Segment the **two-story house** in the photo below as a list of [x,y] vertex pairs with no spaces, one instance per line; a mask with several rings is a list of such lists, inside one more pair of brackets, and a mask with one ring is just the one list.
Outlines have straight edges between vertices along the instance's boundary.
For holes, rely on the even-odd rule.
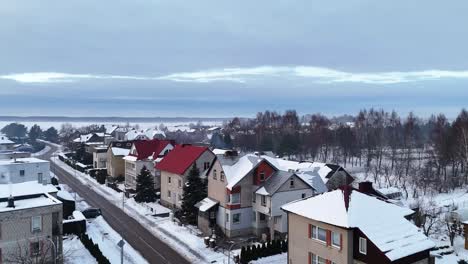
[[434,243],[430,240],[411,223],[406,219],[415,212],[409,209],[384,201],[375,196],[365,194],[348,186],[344,186],[336,190],[284,205],[282,209],[288,213],[288,263],[292,264],[301,263],[354,264],[375,263],[388,264],[392,263],[407,264],[429,264],[430,260],[429,250],[434,247]]
[[[280,210],[281,206],[289,202],[323,192],[328,190],[319,176],[311,173],[299,173],[292,169],[280,169],[275,158],[250,154],[238,158],[237,153],[230,151],[218,156],[207,174],[208,180],[208,197],[198,204],[199,210],[198,226],[204,233],[210,233],[215,225],[228,237],[232,237],[253,234],[267,238],[280,237],[285,235],[287,230],[287,221],[285,213]],[[293,164],[297,166],[297,162]]]
[[[51,187],[32,182],[24,183],[14,184],[14,187],[9,187],[10,193],[6,191],[0,194],[0,263],[54,263],[54,259],[57,259],[56,263],[63,263],[62,252],[62,203],[46,191]],[[44,193],[38,193],[34,190],[46,190]]]
[[152,140],[137,140],[133,142],[129,154],[124,158],[125,162],[125,181],[126,189],[133,191],[136,189],[136,179],[143,167],[146,167],[154,177],[155,189],[159,189],[161,185],[160,175],[160,171],[155,169],[155,165],[159,163],[174,147],[175,143],[169,140],[161,140],[156,139]]
[[206,147],[197,146],[186,144],[178,145],[160,162],[155,166],[157,170],[161,170],[161,198],[160,200],[163,205],[173,208],[181,208],[183,194],[183,187],[185,183],[191,167],[194,165],[200,170],[200,177],[204,178],[214,159],[215,159],[215,155]]
[[106,164],[108,176],[114,180],[119,179],[125,179],[125,162],[124,157],[129,155],[132,145],[132,141],[114,141],[109,144],[106,155],[107,164]]
[[9,139],[9,138],[2,134],[0,134],[0,151],[9,151],[13,150],[14,146],[15,143]]

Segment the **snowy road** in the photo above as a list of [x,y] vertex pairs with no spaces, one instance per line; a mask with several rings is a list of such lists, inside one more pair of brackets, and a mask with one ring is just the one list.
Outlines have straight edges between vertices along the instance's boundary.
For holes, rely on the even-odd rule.
[[[103,216],[110,226],[120,234],[129,242],[132,247],[139,251],[142,256],[150,263],[162,263],[179,264],[190,263],[186,259],[173,249],[158,238],[154,236],[143,226],[116,206],[103,197],[98,194],[75,178],[64,170],[51,162],[51,170],[59,177],[62,182],[66,184],[75,191],[92,206],[101,208]],[[52,150],[42,157],[44,159],[50,159],[50,154],[55,152],[57,148],[52,146]]]

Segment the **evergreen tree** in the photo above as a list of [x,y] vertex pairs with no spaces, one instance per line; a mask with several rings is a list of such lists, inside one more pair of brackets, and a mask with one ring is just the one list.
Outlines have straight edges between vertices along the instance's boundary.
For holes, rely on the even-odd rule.
[[154,188],[154,181],[153,177],[148,169],[147,169],[145,165],[141,170],[140,174],[137,176],[136,183],[136,194],[134,198],[136,202],[155,202],[156,200],[156,194]]
[[30,128],[28,135],[31,141],[35,141],[42,136],[42,129],[36,124]]
[[56,143],[58,142],[58,131],[53,127],[51,127],[44,132],[44,136],[45,140]]
[[225,132],[223,136],[223,140],[224,142],[225,148],[229,148],[229,149],[233,147],[233,143],[231,137],[229,133]]
[[24,124],[15,123],[11,123],[2,128],[1,131],[3,133],[8,137],[13,139],[14,138],[16,139],[23,138],[26,136],[27,130],[26,126],[22,125]]
[[184,219],[187,223],[195,225],[197,222],[198,209],[195,206],[195,204],[202,200],[207,196],[206,185],[206,181],[203,181],[200,177],[200,172],[195,163],[190,170],[188,175],[187,180],[183,188],[184,194],[182,198],[182,212]]

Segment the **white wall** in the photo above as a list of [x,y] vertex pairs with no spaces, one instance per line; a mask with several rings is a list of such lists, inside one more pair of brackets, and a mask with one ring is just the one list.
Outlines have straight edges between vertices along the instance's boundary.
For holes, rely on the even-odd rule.
[[[42,161],[38,160],[38,162],[31,162],[19,163],[21,162],[13,163],[14,162],[0,164],[0,184],[6,184],[11,180],[12,183],[18,183],[30,181],[38,181],[38,177],[39,173],[42,173],[42,178],[46,183],[50,183],[50,164],[46,161]],[[24,170],[24,176],[19,175],[21,170]]]
[[[287,214],[279,208],[287,203],[297,200],[302,199],[302,194],[305,194],[306,198],[313,195],[313,189],[304,189],[300,190],[283,192],[279,192],[275,193],[272,197],[272,217],[277,216],[281,216],[281,224],[275,225],[281,227],[275,230],[282,232],[287,232]],[[272,220],[273,222],[273,217]]]

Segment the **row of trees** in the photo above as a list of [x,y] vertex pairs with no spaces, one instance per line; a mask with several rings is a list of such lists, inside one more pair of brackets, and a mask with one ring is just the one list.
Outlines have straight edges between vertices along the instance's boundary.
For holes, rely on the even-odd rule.
[[48,141],[54,142],[58,142],[58,132],[53,126],[44,131],[36,124],[34,125],[28,130],[26,126],[22,124],[16,123],[11,123],[2,128],[1,132],[11,139],[19,141],[23,141],[27,139],[34,142],[38,139],[44,139]]
[[[468,183],[468,112],[463,109],[454,121],[450,121],[444,114],[434,115],[427,119],[423,119],[410,112],[406,117],[400,117],[395,111],[389,112],[382,110],[370,109],[361,111],[354,117],[347,116],[344,120],[330,119],[320,114],[301,117],[293,110],[288,110],[283,114],[267,111],[259,114],[253,119],[245,119],[235,118],[224,127],[224,131],[232,137],[234,146],[245,151],[270,151],[299,160],[310,160],[336,163],[348,167],[358,166],[364,167],[368,175],[374,178],[377,183],[384,185],[399,185],[405,187],[425,179],[422,189],[437,187],[438,191],[445,191]],[[411,195],[418,195],[410,190],[405,188]]]

